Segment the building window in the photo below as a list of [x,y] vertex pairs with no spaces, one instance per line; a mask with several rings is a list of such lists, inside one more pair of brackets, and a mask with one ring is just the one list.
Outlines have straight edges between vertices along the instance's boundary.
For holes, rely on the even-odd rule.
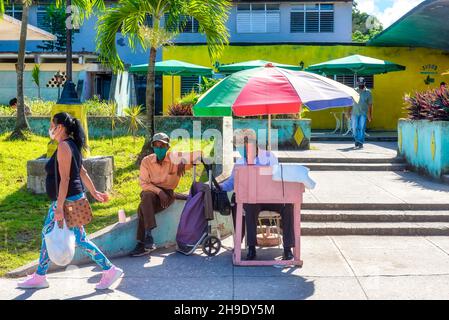
[[334,32],[334,8],[333,4],[300,4],[292,7],[290,17],[290,33],[330,33]]
[[329,75],[327,77],[335,80],[350,87],[355,88],[357,82],[357,78],[362,77],[365,79],[366,85],[367,88],[372,89],[374,88],[374,76],[372,75],[365,76],[345,75]]
[[38,6],[36,16],[37,14],[37,27],[46,31],[51,32],[51,26],[47,23],[46,19],[47,15],[47,11],[45,6]]
[[[181,16],[180,19],[184,24],[184,29],[183,27],[182,31],[180,26],[178,26],[178,32],[185,33],[199,33],[199,22],[194,18],[190,16]],[[165,14],[165,21],[169,20],[168,19],[168,14]],[[169,28],[167,30],[174,31],[173,27]]]
[[253,3],[241,3],[237,5],[237,33],[275,33],[280,32],[280,15],[279,4]]
[[16,19],[21,21],[22,19],[22,5],[18,5],[18,4],[13,3],[10,5],[6,5],[5,8],[5,14],[10,16]]
[[181,97],[185,95],[190,93],[193,89],[196,92],[198,92],[198,87],[200,79],[200,77],[198,76],[182,76],[181,79]]

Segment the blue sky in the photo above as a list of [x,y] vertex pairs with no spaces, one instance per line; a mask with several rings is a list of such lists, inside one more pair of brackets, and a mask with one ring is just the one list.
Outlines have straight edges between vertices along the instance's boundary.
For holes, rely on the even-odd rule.
[[358,8],[362,11],[366,12],[377,17],[381,21],[385,28],[392,24],[394,22],[424,0],[355,0],[358,4]]

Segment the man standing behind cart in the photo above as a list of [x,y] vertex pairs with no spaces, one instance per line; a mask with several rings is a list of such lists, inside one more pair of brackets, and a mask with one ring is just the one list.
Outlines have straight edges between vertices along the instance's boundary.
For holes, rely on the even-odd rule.
[[193,159],[193,153],[190,154],[190,159],[176,158],[178,157],[168,151],[170,147],[170,140],[167,134],[163,133],[156,133],[152,139],[152,144],[154,153],[147,156],[141,161],[140,170],[139,181],[142,191],[140,195],[141,199],[137,212],[138,212],[137,245],[130,255],[134,257],[142,256],[149,253],[155,249],[154,240],[152,235],[152,231],[156,226],[155,214],[169,207],[175,201],[174,189],[178,186],[180,179],[184,174],[186,170],[192,167]]
[[349,108],[349,113],[351,117],[351,124],[353,132],[355,143],[355,148],[362,149],[365,139],[365,133],[367,121],[372,122],[373,101],[371,92],[366,86],[365,79],[361,76],[358,80],[358,88],[355,89],[360,96],[359,102],[354,102],[353,106]]
[[[283,232],[283,239],[284,251],[283,260],[290,260],[294,259],[292,248],[294,244],[293,204],[244,204],[243,207],[245,214],[244,220],[246,225],[248,250],[247,255],[247,260],[253,260],[256,258],[257,228],[258,216],[261,211],[273,211],[278,212],[281,216],[281,225]],[[252,164],[258,166],[273,166],[278,164],[278,160],[272,152],[262,149],[257,146],[257,141],[255,135],[249,134],[247,130],[244,131],[244,143],[237,148],[241,156],[236,162],[230,177],[219,185],[223,190],[229,192],[234,190],[234,183],[235,167],[245,165]],[[235,210],[233,210],[234,224],[235,222]]]

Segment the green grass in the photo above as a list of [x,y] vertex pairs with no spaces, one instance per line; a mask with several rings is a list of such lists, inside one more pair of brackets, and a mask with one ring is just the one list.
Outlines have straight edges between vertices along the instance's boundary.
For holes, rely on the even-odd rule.
[[[49,205],[49,201],[46,195],[34,195],[26,190],[27,173],[26,168],[27,161],[37,158],[45,153],[48,138],[32,135],[28,141],[5,141],[10,133],[0,134],[0,272],[0,276],[11,270],[38,258],[41,241],[41,230]],[[134,163],[144,141],[144,137],[137,137],[134,145],[132,137],[115,137],[113,147],[110,139],[94,139],[90,141],[91,155],[113,155],[115,164],[114,183],[111,199],[108,203],[93,203],[94,219],[92,223],[87,226],[87,232],[92,233],[108,225],[117,221],[117,213],[119,209],[124,209],[128,216],[135,214],[139,201],[140,188],[138,182],[138,168]],[[188,192],[192,179],[191,171],[182,178],[176,191],[184,193]],[[177,149],[187,150],[191,143],[174,144]],[[202,142],[202,148],[204,152],[209,152],[212,145]],[[202,174],[202,168],[198,168],[198,174]],[[206,179],[203,174],[202,180]]]

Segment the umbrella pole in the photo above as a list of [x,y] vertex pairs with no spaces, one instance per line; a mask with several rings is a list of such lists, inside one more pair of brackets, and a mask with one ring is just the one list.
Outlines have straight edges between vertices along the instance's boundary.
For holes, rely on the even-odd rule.
[[267,150],[270,151],[271,151],[271,114],[268,114],[268,133]]
[[174,103],[174,77],[173,75],[171,76],[172,80],[172,106]]

